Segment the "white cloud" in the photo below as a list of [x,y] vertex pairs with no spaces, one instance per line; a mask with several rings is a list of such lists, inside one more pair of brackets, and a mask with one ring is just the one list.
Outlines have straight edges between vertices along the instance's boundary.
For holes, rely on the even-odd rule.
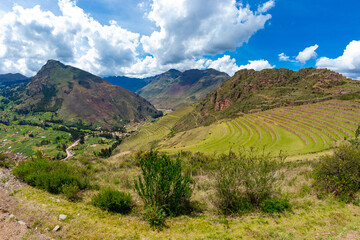
[[262,5],[259,6],[257,12],[260,13],[264,13],[266,12],[275,6],[275,1],[273,0],[269,0],[271,1],[266,2]]
[[232,60],[229,55],[224,55],[223,57],[213,61],[211,60],[210,59],[207,63],[207,67],[215,69],[219,71],[225,72],[231,76],[234,75],[235,72],[239,70],[239,66],[236,65],[236,61],[233,57]]
[[[160,0],[144,1],[136,6],[145,10],[150,9],[146,16],[156,24],[156,30],[150,36],[144,36],[127,30],[118,25],[117,21],[111,20],[108,25],[104,25],[93,18],[76,5],[76,0],[58,0],[59,10],[45,11],[39,6],[27,8],[16,4],[7,14],[0,11],[0,73],[20,72],[28,76],[35,74],[48,59],[55,59],[91,72],[98,75],[126,75],[136,77],[155,75],[174,67],[182,71],[192,68],[202,69],[210,67],[225,72],[231,75],[240,68],[230,56],[226,55],[216,60],[209,60],[203,56],[221,53],[227,50],[233,50],[249,40],[252,35],[264,27],[265,23],[272,17],[265,13],[276,3],[271,0],[258,7],[258,11],[252,12],[249,6],[242,5],[233,0]],[[259,69],[259,66],[272,67],[267,61],[268,65],[264,64],[260,61],[250,61],[249,68]],[[26,6],[32,5],[27,1],[21,1]],[[42,0],[47,3],[51,0]]]
[[[256,13],[252,12],[249,6],[244,6],[238,3],[234,0],[163,0],[153,0],[151,12],[148,14],[148,18],[154,22],[159,29],[153,32],[150,36],[143,36],[141,39],[144,51],[155,57],[161,64],[176,63],[195,57],[199,57],[221,53],[227,50],[233,50],[249,40],[254,33],[263,28],[266,22],[271,18],[271,14]],[[264,10],[269,7],[263,7]]]
[[321,58],[317,60],[316,66],[319,68],[327,68],[334,71],[338,72],[348,77],[349,77],[360,80],[360,41],[357,41],[353,40],[355,41],[350,42],[347,46],[343,53],[343,55],[338,57],[339,58],[332,59],[325,57],[321,57]]
[[315,58],[317,57],[317,53],[315,52],[319,46],[316,43],[316,45],[305,48],[304,50],[300,52],[296,58],[296,60],[302,63],[304,63],[311,59],[311,58]]
[[120,66],[127,66],[136,61],[137,53],[136,49],[139,45],[139,34],[133,33],[121,28],[114,22],[109,25],[102,25],[87,14],[71,0],[59,0],[58,4],[61,12],[61,16],[56,16],[52,12],[44,11],[38,6],[26,9],[17,5],[13,7],[12,11],[4,15],[0,20],[0,63],[0,71],[5,72],[21,72],[29,76],[33,74],[49,59],[57,59],[66,63],[74,65],[97,74],[104,74],[113,73]]
[[272,66],[267,60],[255,60],[251,61],[250,59],[249,64],[245,65],[242,65],[238,68],[241,69],[253,69],[257,71],[260,71],[264,69],[271,69],[275,67],[276,66]]
[[279,56],[279,60],[282,61],[293,61],[289,59],[291,58],[284,53],[282,53],[277,56]]

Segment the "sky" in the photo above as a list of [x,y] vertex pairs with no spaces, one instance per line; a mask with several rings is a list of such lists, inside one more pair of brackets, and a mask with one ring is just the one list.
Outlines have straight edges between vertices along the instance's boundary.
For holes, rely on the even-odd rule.
[[0,0],[0,73],[21,73],[27,76],[33,76],[51,58],[101,76],[117,76],[144,77],[156,75],[173,68],[180,70],[213,68],[231,75],[241,69],[289,68],[295,71],[305,67],[326,68],[339,72],[348,77],[360,80],[360,1],[355,0],[173,0]]

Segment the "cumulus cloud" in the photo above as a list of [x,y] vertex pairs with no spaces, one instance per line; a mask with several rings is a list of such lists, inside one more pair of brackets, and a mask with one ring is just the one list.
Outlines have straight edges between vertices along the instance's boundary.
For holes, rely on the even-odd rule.
[[275,6],[275,1],[273,0],[269,0],[271,1],[266,2],[262,5],[259,6],[257,12],[260,13],[264,13],[266,12]]
[[214,61],[210,60],[207,62],[207,66],[210,68],[216,69],[216,70],[228,73],[230,76],[234,75],[235,72],[239,70],[239,66],[236,65],[236,62],[234,58],[230,58],[230,56],[228,55],[224,55],[224,56],[215,60]]
[[[146,15],[156,26],[155,30],[150,36],[144,36],[127,30],[118,25],[117,21],[111,21],[106,25],[100,23],[76,5],[76,0],[58,0],[59,11],[57,15],[49,11],[45,11],[38,5],[31,8],[25,8],[16,4],[9,13],[0,12],[0,72],[20,72],[28,76],[34,75],[48,59],[55,59],[91,72],[98,75],[126,75],[136,77],[143,77],[158,74],[172,68],[183,70],[193,68],[202,69],[210,67],[227,73],[231,75],[243,66],[237,66],[235,60],[226,55],[216,60],[211,60],[203,56],[218,54],[228,50],[233,50],[249,40],[252,35],[265,26],[271,15],[265,13],[276,4],[274,0],[270,0],[259,6],[257,11],[251,11],[249,5],[245,6],[233,0],[159,0],[145,1],[137,6],[149,11]],[[251,61],[246,67],[260,70],[260,66],[272,67],[267,61]]]
[[[212,55],[221,53],[227,50],[233,50],[249,40],[252,35],[260,29],[264,28],[265,23],[271,18],[271,14],[262,14],[265,12],[255,12],[251,11],[249,6],[245,6],[236,2],[235,0],[173,0],[153,0],[151,12],[148,14],[148,18],[154,22],[158,28],[149,36],[143,36],[141,39],[144,51],[155,57],[161,64],[176,63],[195,57],[200,57],[204,55]],[[265,3],[260,9],[264,11],[269,9],[273,1],[271,0],[269,4]]]
[[315,58],[317,57],[317,53],[315,52],[319,46],[316,44],[313,46],[311,46],[306,48],[302,51],[300,52],[296,58],[296,60],[302,63],[304,63],[311,59],[311,58]]
[[98,74],[104,74],[112,72],[119,66],[127,66],[136,61],[137,54],[136,49],[139,45],[139,41],[140,35],[126,30],[120,27],[114,22],[109,25],[102,25],[87,14],[71,0],[58,0],[61,16],[56,16],[52,12],[44,11],[38,5],[32,8],[26,9],[18,5],[14,6],[11,12],[4,14],[0,20],[0,59],[1,63],[0,68],[2,72],[21,72],[29,76],[35,73],[45,63],[47,59],[57,59],[66,63],[74,65]]
[[284,53],[282,53],[277,56],[279,56],[279,60],[282,61],[293,61],[289,59],[291,58]]
[[343,53],[343,55],[338,57],[339,58],[332,59],[325,57],[321,57],[321,58],[317,60],[316,66],[319,68],[327,68],[340,73],[348,77],[360,80],[360,41],[355,41],[350,42],[347,46]]
[[206,67],[217,69],[216,70],[228,73],[231,77],[235,72],[242,69],[252,69],[258,71],[260,71],[264,69],[271,69],[275,67],[270,64],[267,60],[257,60],[249,61],[249,64],[245,65],[238,66],[234,58],[230,58],[230,56],[228,55],[224,55],[223,57],[219,58],[216,60],[210,60],[204,63]]
[[250,59],[249,64],[245,65],[242,65],[238,68],[241,69],[252,69],[258,71],[265,69],[271,69],[275,67],[276,66],[272,66],[267,60],[255,60],[251,61]]

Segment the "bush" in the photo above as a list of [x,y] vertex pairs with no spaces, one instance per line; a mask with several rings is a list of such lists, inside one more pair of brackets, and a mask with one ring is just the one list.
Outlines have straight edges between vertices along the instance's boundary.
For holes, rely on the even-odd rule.
[[89,185],[85,172],[78,171],[78,168],[72,166],[64,162],[56,160],[55,161],[51,161],[40,154],[38,156],[20,163],[14,170],[13,173],[17,177],[30,185],[40,189],[42,189],[55,194],[64,193],[64,186],[77,186],[80,191],[88,187]]
[[133,202],[130,194],[125,194],[127,193],[116,191],[117,190],[106,189],[108,190],[104,190],[96,195],[92,198],[92,204],[104,210],[117,213],[126,214],[130,212],[132,208],[133,204]]
[[76,201],[80,199],[80,198],[79,194],[80,190],[78,186],[73,184],[67,185],[68,184],[64,185],[63,184],[62,191],[63,193],[69,201]]
[[314,184],[319,193],[330,193],[342,201],[348,202],[352,200],[360,189],[360,147],[357,145],[343,144],[335,150],[333,155],[329,155],[321,157],[318,163],[314,165],[314,176],[315,182]]
[[286,210],[291,210],[291,206],[287,199],[278,199],[274,198],[276,199],[268,199],[264,200],[261,204],[261,208],[264,212],[269,213],[278,213],[283,212]]
[[142,173],[135,182],[135,190],[145,203],[146,208],[151,206],[158,211],[163,211],[168,215],[175,216],[190,211],[190,198],[194,189],[195,181],[190,177],[189,170],[183,175],[182,170],[181,161],[179,157],[174,161],[170,159],[170,157],[164,154],[160,155],[154,151],[150,151],[151,153],[143,155],[139,162]]
[[153,227],[159,227],[164,226],[165,223],[166,213],[163,209],[163,208],[155,206],[149,205],[150,206],[146,206],[144,214],[145,220]]
[[221,164],[216,173],[216,181],[215,185],[216,195],[216,206],[225,214],[247,211],[254,207],[259,207],[262,202],[273,197],[277,192],[275,187],[280,178],[279,170],[283,165],[285,158],[281,153],[278,157],[273,157],[268,154],[263,153],[257,153],[255,149],[249,149],[251,150],[240,152],[238,156],[231,152],[227,155],[220,156],[218,160]]
[[0,167],[7,168],[11,167],[10,166],[9,162],[6,161],[7,157],[5,154],[0,153]]

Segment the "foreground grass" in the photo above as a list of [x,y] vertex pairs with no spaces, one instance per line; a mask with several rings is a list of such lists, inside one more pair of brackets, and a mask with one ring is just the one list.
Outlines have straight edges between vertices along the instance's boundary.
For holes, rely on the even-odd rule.
[[[293,206],[293,211],[271,215],[257,211],[249,214],[224,217],[217,212],[213,204],[214,188],[212,175],[204,173],[194,176],[197,184],[192,200],[198,203],[200,209],[192,215],[171,218],[166,221],[166,227],[161,230],[154,230],[142,218],[142,203],[133,191],[132,181],[139,172],[138,167],[124,167],[120,164],[127,159],[108,161],[104,160],[94,164],[94,182],[103,188],[107,186],[130,193],[136,202],[136,206],[130,215],[113,214],[100,210],[90,204],[91,197],[96,191],[86,191],[81,202],[70,202],[60,195],[54,195],[29,187],[23,188],[18,192],[14,191],[14,198],[18,199],[19,203],[13,212],[16,216],[20,215],[29,225],[50,236],[57,239],[340,239],[347,236],[360,233],[360,207],[350,204],[346,204],[336,201],[332,198],[318,199],[312,188],[311,166],[313,162],[304,159],[299,161],[293,160],[289,161],[283,171],[283,183],[279,187]],[[65,214],[69,217],[64,221],[58,221],[59,214]],[[61,230],[57,232],[50,232],[57,225],[62,226]]]

